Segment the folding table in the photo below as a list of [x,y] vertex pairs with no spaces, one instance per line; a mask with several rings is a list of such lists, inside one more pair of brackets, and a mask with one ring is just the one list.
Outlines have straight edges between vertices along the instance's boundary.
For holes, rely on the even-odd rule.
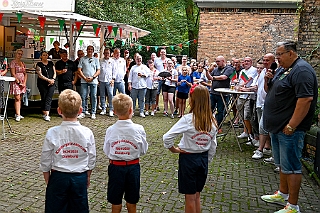
[[[222,139],[223,141],[225,138],[225,137],[229,132],[232,129],[237,142],[239,147],[240,151],[242,151],[242,149],[240,145],[239,139],[238,139],[236,131],[233,125],[233,122],[235,118],[236,117],[232,118],[230,114],[232,110],[233,106],[237,104],[237,101],[240,95],[246,94],[248,95],[244,102],[243,103],[238,109],[238,111],[241,111],[243,108],[246,101],[248,101],[250,95],[254,94],[254,92],[244,92],[236,90],[233,90],[229,88],[216,88],[215,91],[219,92],[223,101],[225,107],[226,113],[219,127],[218,128],[220,129],[224,121],[229,117],[229,121],[230,125],[226,132],[226,133]],[[224,94],[234,94],[237,96],[231,98],[231,102],[230,103],[226,103],[223,97]],[[240,119],[244,120],[243,119],[240,113],[239,112]]]

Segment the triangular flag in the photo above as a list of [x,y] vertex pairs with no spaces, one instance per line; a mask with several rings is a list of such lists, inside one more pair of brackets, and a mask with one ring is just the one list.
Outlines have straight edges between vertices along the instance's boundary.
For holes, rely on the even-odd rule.
[[98,25],[99,24],[92,24],[94,31],[95,34],[98,26]]
[[115,43],[117,40],[117,38],[114,38]]
[[122,37],[123,29],[121,28],[119,29],[120,39]]
[[158,46],[154,46],[156,52],[158,50]]
[[44,29],[46,18],[47,17],[42,16],[38,16],[38,21],[39,19],[41,29]]
[[249,78],[248,77],[246,74],[247,73],[242,72],[240,78],[241,76],[241,79],[245,82],[247,82]]
[[40,38],[40,42],[41,44],[44,40],[44,37],[41,36]]
[[195,39],[193,41],[195,45],[197,43],[197,39]]
[[140,51],[142,50],[142,46],[140,44],[138,47],[139,52]]
[[110,34],[111,34],[113,27],[114,26],[107,26],[108,32]]
[[114,39],[110,39],[110,41],[113,48],[115,42]]
[[150,46],[146,46],[147,51],[151,50],[150,49]]
[[182,43],[178,44],[178,45],[181,49],[183,45],[182,44]]
[[2,13],[0,13],[0,22],[1,22],[4,14]]
[[79,40],[79,45],[82,46],[83,44],[83,40]]
[[132,32],[130,32],[130,38],[132,41]]
[[135,32],[135,38],[138,39],[138,34],[139,33]]
[[173,52],[174,50],[174,46],[171,45],[170,47]]
[[100,30],[102,28],[98,27],[97,28],[95,34],[97,38],[99,36]]
[[61,31],[62,31],[64,26],[65,20],[63,19],[59,19],[58,22],[59,22],[60,30]]
[[52,44],[54,40],[54,38],[50,38],[50,44]]
[[235,69],[234,72],[228,77],[232,80],[230,81],[234,81],[237,77],[237,73]]
[[[117,35],[118,27],[113,27],[114,37],[118,36]],[[121,36],[120,35],[120,37],[121,37]]]
[[18,23],[20,23],[22,18],[22,16],[23,14],[19,12],[17,12],[16,15],[17,15]]
[[79,31],[81,30],[81,26],[82,22],[80,21],[76,21],[75,24],[78,32]]

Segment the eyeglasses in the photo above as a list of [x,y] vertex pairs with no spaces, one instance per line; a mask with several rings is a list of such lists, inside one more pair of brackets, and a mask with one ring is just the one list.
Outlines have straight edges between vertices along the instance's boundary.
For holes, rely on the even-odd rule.
[[252,62],[249,60],[244,60],[244,62]]
[[221,61],[216,61],[216,63],[219,63]]
[[290,52],[291,51],[286,51],[281,53],[277,53],[275,54],[277,58],[278,57],[279,57],[286,53]]

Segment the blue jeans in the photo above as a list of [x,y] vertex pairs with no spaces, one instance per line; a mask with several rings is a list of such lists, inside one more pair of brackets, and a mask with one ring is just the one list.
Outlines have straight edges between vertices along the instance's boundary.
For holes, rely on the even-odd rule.
[[83,111],[88,111],[87,105],[88,107],[87,100],[88,90],[88,86],[90,87],[90,91],[91,107],[91,112],[92,114],[96,114],[97,98],[97,84],[81,83],[81,91],[82,105]]
[[121,93],[125,94],[125,85],[124,81],[120,81],[122,82],[114,82],[114,87],[113,94],[115,97],[117,90],[118,88],[118,92]]
[[146,88],[140,89],[136,89],[132,88],[131,92],[131,96],[133,103],[133,113],[135,110],[136,104],[136,100],[138,97],[139,111],[141,113],[145,112],[144,111],[144,107],[145,101],[144,101],[147,88],[146,90]]
[[[212,113],[217,107],[217,112],[216,119],[218,124],[219,127],[223,119],[226,112],[224,104],[222,99],[220,95],[210,93],[211,107]],[[226,103],[227,104],[228,104],[229,96],[223,96]]]
[[280,166],[282,173],[287,174],[301,174],[302,172],[301,168],[302,168],[301,162],[300,160],[302,155],[302,151],[304,144],[305,131],[296,131],[291,135],[287,135],[282,132],[276,133],[270,133],[273,154],[274,160],[276,166]]
[[102,109],[102,110],[106,110],[106,98],[105,91],[107,90],[108,99],[109,107],[110,110],[113,110],[112,100],[113,96],[114,87],[109,84],[111,83],[107,82],[100,82],[100,101]]

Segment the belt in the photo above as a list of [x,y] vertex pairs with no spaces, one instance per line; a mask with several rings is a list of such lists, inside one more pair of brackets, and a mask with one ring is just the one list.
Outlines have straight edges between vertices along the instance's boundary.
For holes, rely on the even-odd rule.
[[115,165],[123,166],[132,165],[139,164],[139,158],[129,161],[119,160],[109,160],[109,163]]

